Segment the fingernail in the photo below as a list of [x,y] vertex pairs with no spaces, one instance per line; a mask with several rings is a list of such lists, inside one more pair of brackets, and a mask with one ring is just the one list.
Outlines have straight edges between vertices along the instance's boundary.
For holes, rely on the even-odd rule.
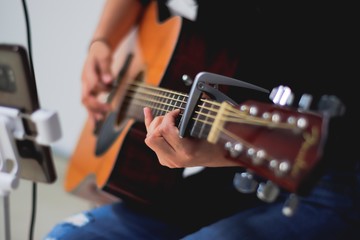
[[112,76],[109,74],[104,74],[102,77],[103,82],[106,83],[110,83],[112,80]]

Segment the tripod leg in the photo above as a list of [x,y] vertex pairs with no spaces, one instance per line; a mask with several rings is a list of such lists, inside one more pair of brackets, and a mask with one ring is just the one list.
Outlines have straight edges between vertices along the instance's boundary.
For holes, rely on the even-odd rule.
[[11,239],[10,216],[10,198],[8,194],[5,194],[3,197],[3,203],[4,221],[4,234],[5,240],[9,240]]

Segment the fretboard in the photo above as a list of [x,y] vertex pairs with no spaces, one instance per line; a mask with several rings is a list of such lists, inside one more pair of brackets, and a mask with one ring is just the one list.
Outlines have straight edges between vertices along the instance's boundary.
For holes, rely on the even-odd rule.
[[[162,116],[171,111],[176,109],[180,109],[180,116],[184,112],[189,96],[183,93],[157,87],[141,83],[132,83],[129,87],[121,112],[125,116],[135,119],[139,121],[143,121],[143,107],[149,107],[152,111],[153,116]],[[194,121],[190,128],[190,135],[197,138],[206,138],[208,135],[220,104],[209,100],[201,99],[200,102],[195,111],[192,118]]]

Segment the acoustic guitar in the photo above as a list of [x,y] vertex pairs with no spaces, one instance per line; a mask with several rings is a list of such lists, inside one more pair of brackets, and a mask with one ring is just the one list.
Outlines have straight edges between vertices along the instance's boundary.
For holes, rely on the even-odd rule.
[[[171,169],[160,165],[154,152],[144,144],[146,132],[143,120],[143,109],[146,105],[152,109],[155,116],[163,115],[174,109],[184,110],[188,101],[190,87],[182,81],[184,74],[193,79],[201,71],[215,72],[227,76],[234,76],[237,61],[231,50],[221,46],[207,45],[186,20],[179,17],[173,17],[161,23],[157,21],[157,8],[154,2],[146,12],[136,31],[135,43],[118,62],[121,70],[113,91],[108,96],[114,109],[96,129],[92,128],[88,118],[79,138],[77,145],[70,159],[65,180],[65,190],[69,192],[100,204],[118,200],[118,198],[127,198],[143,203],[151,203],[168,192],[183,179],[184,169]],[[221,144],[230,151],[228,157],[265,178],[271,180],[288,191],[298,193],[314,168],[320,160],[326,121],[320,114],[308,111],[303,111],[273,104],[250,101],[237,105],[202,98],[192,116],[191,136],[203,139],[215,144]],[[232,147],[240,143],[244,151],[234,155]],[[183,54],[189,49],[193,49],[192,54]],[[257,108],[256,115],[252,110]]]

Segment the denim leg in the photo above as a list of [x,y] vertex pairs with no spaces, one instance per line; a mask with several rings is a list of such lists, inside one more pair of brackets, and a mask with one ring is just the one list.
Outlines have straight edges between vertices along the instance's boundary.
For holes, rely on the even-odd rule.
[[183,240],[228,239],[227,240],[237,239],[246,240],[271,240],[275,239],[280,240],[312,240],[325,239],[330,240],[355,239],[359,239],[360,233],[360,208],[359,186],[348,188],[344,187],[342,192],[338,192],[328,188],[320,187],[315,188],[309,196],[305,198],[300,198],[300,203],[294,215],[289,217],[282,214],[283,204],[288,194],[282,195],[277,202],[270,204],[260,206],[237,213],[228,218],[219,221],[183,238]]
[[132,211],[121,202],[111,205],[107,205],[96,208],[92,210],[77,214],[65,220],[54,227],[44,238],[44,240],[76,240],[83,239],[90,240],[94,239],[98,240],[129,239],[127,240],[137,239],[154,239],[158,240],[163,239],[180,239],[184,234],[178,228],[151,217]]

